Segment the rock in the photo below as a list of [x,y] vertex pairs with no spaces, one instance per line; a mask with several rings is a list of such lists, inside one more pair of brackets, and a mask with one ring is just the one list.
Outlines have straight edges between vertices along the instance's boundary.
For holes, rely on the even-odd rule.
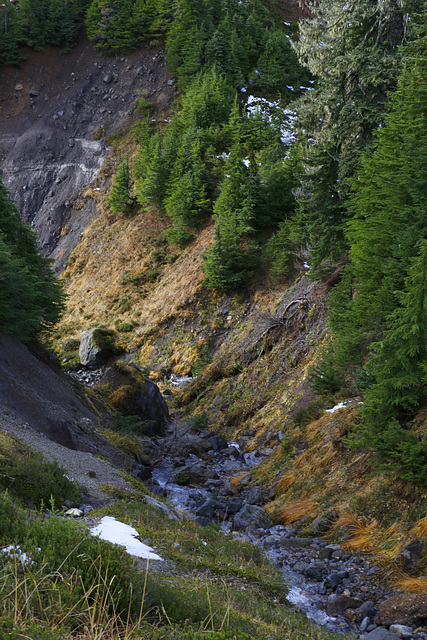
[[183,519],[182,513],[171,507],[170,507],[163,503],[149,496],[145,495],[143,497],[144,501],[160,511],[169,519],[175,521],[179,521]]
[[228,500],[226,505],[227,509],[227,512],[229,516],[233,516],[239,512],[242,508],[243,504],[243,502],[240,498],[236,497],[233,497]]
[[165,396],[170,396],[168,397],[172,396],[172,393],[170,389],[169,388],[165,388],[163,392],[164,397]]
[[328,547],[323,547],[325,548],[320,549],[318,555],[320,560],[321,559],[329,559],[331,558],[333,553],[333,549]]
[[313,535],[321,535],[327,532],[331,528],[338,518],[338,514],[335,512],[331,512],[326,514],[315,519],[312,523],[310,527],[310,533]]
[[267,549],[271,549],[271,548],[279,546],[282,536],[278,535],[269,535],[263,540],[264,548]]
[[101,380],[101,388],[108,387],[108,401],[125,416],[137,416],[141,419],[140,434],[147,433],[151,436],[164,434],[166,427],[170,422],[169,410],[165,400],[156,384],[147,378],[135,364],[118,361],[107,369]]
[[226,440],[220,435],[216,435],[209,438],[208,439],[212,446],[212,447],[216,453],[224,449],[228,448],[228,444]]
[[113,77],[111,73],[106,73],[103,77],[103,82],[107,84],[111,83],[113,79]]
[[390,626],[389,630],[405,640],[411,640],[409,639],[413,637],[413,631],[411,627],[405,625],[395,624]]
[[207,499],[196,511],[196,516],[201,517],[207,518],[211,518],[214,514],[217,504],[215,500],[211,499]]
[[323,564],[309,564],[304,573],[306,577],[310,579],[320,581],[324,570],[324,568],[325,568]]
[[415,573],[423,560],[423,555],[427,554],[427,544],[423,543],[419,540],[414,540],[403,548],[396,557],[396,561],[401,564],[403,569],[411,573]]
[[368,633],[365,637],[365,640],[397,640],[397,636],[383,627],[379,627]]
[[356,609],[360,606],[361,602],[360,600],[347,596],[334,594],[328,597],[326,605],[326,611],[329,616],[343,615],[347,609]]
[[112,354],[113,350],[113,332],[100,327],[96,327],[83,332],[82,335],[79,350],[79,356],[81,364],[90,368],[96,368],[105,363]]
[[371,624],[371,619],[367,616],[361,621],[360,626],[360,630],[361,632],[365,632]]
[[173,475],[172,478],[175,483],[181,485],[200,485],[205,484],[206,480],[215,478],[218,475],[208,468],[200,464],[195,464],[191,465],[187,465],[176,470]]
[[427,594],[409,594],[407,595],[398,595],[390,598],[379,605],[379,612],[383,625],[399,624],[408,625],[413,623],[420,619],[427,619]]
[[37,97],[39,96],[39,92],[33,89],[32,88],[29,92],[29,96],[32,97]]
[[14,90],[17,91],[22,91],[23,89],[23,85],[20,83],[19,83],[15,85]]
[[245,504],[241,510],[234,516],[234,530],[243,530],[252,525],[254,525],[259,528],[269,528],[273,523],[270,514],[261,507],[253,505]]
[[292,568],[293,568],[294,571],[297,571],[301,573],[305,573],[309,565],[309,563],[302,561],[297,561]]
[[309,547],[311,543],[311,538],[295,537],[290,538],[282,536],[280,546],[285,549],[298,549],[302,548]]
[[325,583],[329,588],[334,589],[339,585],[341,580],[336,572],[332,572],[332,573],[327,575],[325,579]]
[[255,487],[251,488],[251,490],[250,488],[246,497],[246,501],[250,504],[255,505],[262,505],[264,501],[264,499],[263,494],[261,490]]
[[373,601],[365,601],[361,606],[357,608],[355,612],[356,616],[356,620],[359,624],[365,617],[369,617],[372,620],[374,620],[376,613],[376,609]]
[[136,478],[142,481],[148,480],[151,476],[152,474],[151,469],[146,466],[142,464],[139,464],[135,466],[135,467],[132,471],[132,475]]

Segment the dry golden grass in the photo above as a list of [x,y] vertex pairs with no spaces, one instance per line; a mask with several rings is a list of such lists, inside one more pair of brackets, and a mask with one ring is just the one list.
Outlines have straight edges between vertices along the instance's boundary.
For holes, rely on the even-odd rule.
[[311,496],[307,496],[290,502],[285,504],[274,513],[282,525],[288,524],[299,521],[304,517],[315,518],[318,512],[318,506]]
[[427,577],[418,577],[404,576],[397,581],[397,587],[402,590],[412,593],[427,593]]

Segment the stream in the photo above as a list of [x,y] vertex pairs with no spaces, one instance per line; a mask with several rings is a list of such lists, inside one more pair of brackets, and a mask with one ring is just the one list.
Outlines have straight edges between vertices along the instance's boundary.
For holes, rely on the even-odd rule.
[[[256,451],[248,454],[241,452],[238,443],[231,441],[221,443],[221,436],[186,434],[192,445],[188,448],[196,449],[199,443],[209,441],[217,446],[201,459],[200,453],[166,457],[153,470],[150,485],[169,499],[173,506],[195,519],[202,527],[212,522],[221,522],[222,530],[235,538],[256,544],[281,571],[285,583],[289,589],[287,599],[310,619],[330,631],[351,633],[357,638],[362,633],[373,630],[376,626],[374,620],[377,613],[374,603],[384,599],[389,594],[373,581],[378,570],[364,559],[345,551],[337,544],[330,545],[318,537],[299,537],[292,526],[274,525],[261,526],[255,519],[253,524],[236,530],[236,514],[249,504],[261,512],[265,497],[260,490],[246,485],[249,481],[251,472],[272,450]],[[243,476],[237,495],[229,480],[233,476]]]

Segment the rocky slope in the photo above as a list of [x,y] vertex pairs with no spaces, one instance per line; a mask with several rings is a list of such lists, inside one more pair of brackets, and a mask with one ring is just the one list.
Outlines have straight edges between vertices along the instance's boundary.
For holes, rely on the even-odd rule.
[[154,107],[154,117],[158,117],[169,104],[175,93],[174,82],[168,75],[165,66],[164,51],[157,47],[142,49],[125,57],[101,58],[82,34],[78,43],[69,53],[61,54],[60,50],[49,47],[41,51],[29,51],[21,69],[0,68],[0,155],[5,184],[16,201],[24,219],[30,223],[37,232],[43,253],[55,260],[55,270],[61,271],[86,228],[96,215],[96,205],[93,199],[85,198],[84,193],[89,185],[98,190],[100,185],[96,181],[109,149],[108,138],[135,114],[135,102],[144,94]]

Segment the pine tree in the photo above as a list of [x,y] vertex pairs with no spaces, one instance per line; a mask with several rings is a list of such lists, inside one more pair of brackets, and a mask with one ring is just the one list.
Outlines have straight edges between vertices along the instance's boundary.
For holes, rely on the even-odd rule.
[[15,335],[22,340],[31,340],[41,331],[49,328],[58,321],[63,309],[64,295],[50,268],[50,261],[40,255],[33,230],[22,222],[15,204],[10,200],[9,195],[0,178],[0,332]]
[[295,45],[300,60],[317,78],[317,90],[310,92],[299,105],[300,129],[310,133],[305,162],[306,170],[302,178],[300,197],[303,208],[302,224],[307,230],[308,238],[313,246],[313,262],[315,269],[326,258],[336,259],[346,253],[345,224],[350,215],[346,205],[350,179],[357,168],[359,153],[370,144],[373,130],[383,123],[388,91],[394,87],[401,63],[401,46],[412,36],[411,26],[415,13],[423,8],[423,0],[385,0],[381,2],[374,0],[357,0],[345,5],[335,0],[318,0],[312,3],[313,17],[300,22],[300,36]]
[[131,181],[129,169],[128,158],[126,158],[120,165],[116,174],[108,200],[108,202],[114,214],[123,213],[129,213],[132,209],[134,203],[134,199],[131,195]]

